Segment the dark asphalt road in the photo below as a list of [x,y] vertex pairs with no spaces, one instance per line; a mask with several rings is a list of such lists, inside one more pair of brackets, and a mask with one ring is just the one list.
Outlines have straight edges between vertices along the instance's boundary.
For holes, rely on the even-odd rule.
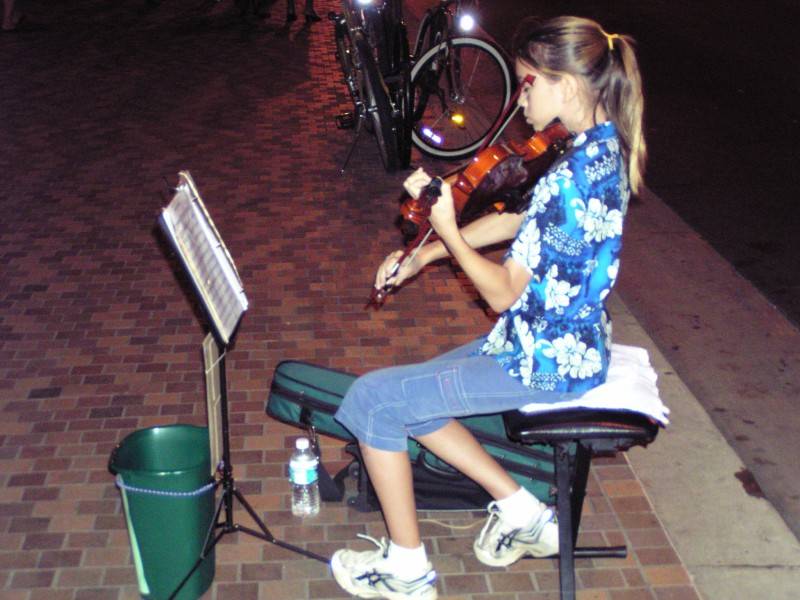
[[567,0],[560,2],[531,2],[523,0],[492,0],[481,3],[481,20],[488,33],[506,45],[520,19],[529,15],[573,14],[595,18],[610,32],[625,32],[637,39],[647,96],[647,138],[651,150],[646,183],[675,211],[794,322],[800,325],[800,236],[795,233],[800,220],[800,204],[796,199],[800,178],[794,141],[800,132],[800,75],[796,25],[800,20],[800,3],[792,0],[743,1]]

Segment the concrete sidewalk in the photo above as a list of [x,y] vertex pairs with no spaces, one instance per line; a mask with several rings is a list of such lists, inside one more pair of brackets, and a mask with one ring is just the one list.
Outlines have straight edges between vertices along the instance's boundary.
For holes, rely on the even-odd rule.
[[[205,333],[153,226],[180,169],[191,171],[241,274],[251,304],[228,360],[233,456],[237,484],[276,536],[326,556],[345,544],[356,546],[355,534],[386,535],[379,513],[358,513],[344,504],[326,504],[318,518],[303,521],[290,515],[285,468],[297,429],[280,424],[263,414],[272,371],[280,359],[299,359],[358,373],[377,367],[425,359],[487,331],[492,322],[461,271],[445,264],[429,270],[389,299],[381,312],[363,311],[376,258],[399,244],[393,223],[403,173],[385,174],[372,139],[363,135],[345,176],[338,174],[353,133],[336,130],[332,116],[349,107],[333,57],[330,25],[283,27],[282,5],[274,5],[272,20],[243,22],[229,3],[188,6],[170,2],[146,11],[139,3],[84,0],[67,6],[32,0],[26,6],[37,30],[0,39],[0,198],[4,216],[0,237],[0,554],[0,600],[124,600],[139,597],[119,495],[106,468],[111,449],[133,430],[172,423],[205,424],[200,344]],[[620,295],[611,299],[618,342],[647,346],[660,374],[660,388],[674,421],[650,447],[593,463],[580,540],[583,545],[628,544],[629,558],[577,561],[580,600],[795,599],[800,552],[797,541],[768,502],[747,495],[732,474],[742,466],[641,323],[642,300],[634,296],[646,245],[641,232],[668,217],[654,198],[631,210],[627,248],[642,249],[627,256]],[[556,560],[523,561],[509,569],[488,569],[476,561],[470,550],[482,513],[423,513],[423,533],[439,575],[440,597],[463,600],[554,600],[558,597]],[[216,600],[344,598],[325,565],[237,533],[218,545],[216,579],[205,598]],[[340,442],[325,439],[325,457],[332,470],[347,463]],[[683,241],[670,220],[663,239],[680,255]],[[414,154],[414,162],[438,173],[444,166]],[[323,0],[316,7],[321,13],[336,8],[334,0]]]
[[[769,415],[769,410],[795,389],[800,372],[790,367],[776,370],[775,365],[794,365],[800,334],[770,303],[655,196],[648,195],[633,205],[627,219],[625,257],[616,299],[615,332],[633,344],[648,347],[657,367],[662,398],[672,411],[671,425],[647,451],[633,450],[627,455],[699,591],[708,599],[797,598],[800,593],[800,544],[784,517],[797,518],[796,480],[775,475],[796,470],[797,414],[785,411]],[[766,458],[754,463],[765,467],[756,480],[693,393],[691,387],[707,395],[703,404],[718,407],[718,417],[730,436],[743,412],[754,415],[749,423],[755,453]],[[736,347],[750,347],[750,353],[736,352]],[[787,511],[779,514],[774,504]]]
[[658,386],[662,399],[671,410],[671,425],[660,434],[658,440],[646,449],[635,448],[627,453],[628,460],[669,537],[701,596],[709,600],[796,599],[800,591],[800,544],[771,503],[748,492],[734,474],[743,470],[742,460],[729,445],[698,401],[622,301],[615,294],[610,305],[614,319],[616,340],[647,348],[659,376]]

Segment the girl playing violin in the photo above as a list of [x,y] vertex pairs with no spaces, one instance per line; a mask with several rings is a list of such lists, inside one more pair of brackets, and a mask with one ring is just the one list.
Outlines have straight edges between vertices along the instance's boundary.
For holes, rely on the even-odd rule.
[[[472,545],[479,561],[490,566],[507,566],[526,555],[538,557],[558,554],[558,536],[553,511],[514,481],[454,417],[508,411],[532,402],[551,403],[571,399],[604,382],[609,360],[611,325],[603,304],[618,273],[623,220],[631,192],[641,189],[645,157],[642,86],[631,37],[607,33],[595,22],[579,17],[560,17],[528,26],[515,40],[516,73],[523,86],[518,102],[528,123],[539,132],[557,118],[574,136],[572,144],[527,194],[529,204],[524,214],[492,213],[458,229],[450,186],[444,183],[429,220],[439,239],[422,247],[413,259],[394,269],[401,252],[391,253],[377,269],[375,288],[400,284],[431,262],[452,255],[499,318],[488,336],[427,362],[378,370],[361,377],[352,385],[335,417],[359,439],[364,461],[380,502],[390,538],[371,551],[338,550],[331,559],[333,575],[344,589],[360,598],[436,599],[436,576],[422,544],[416,517],[411,469],[406,450],[408,436],[413,436],[439,457],[484,487],[495,500],[488,505],[488,520]],[[475,249],[513,239],[501,265],[486,258]],[[420,169],[404,181],[407,192],[416,198],[432,179]]]

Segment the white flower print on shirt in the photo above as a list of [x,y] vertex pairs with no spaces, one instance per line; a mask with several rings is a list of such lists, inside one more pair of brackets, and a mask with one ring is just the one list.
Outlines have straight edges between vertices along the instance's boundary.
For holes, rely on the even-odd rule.
[[541,234],[535,219],[531,219],[520,232],[511,250],[511,256],[515,258],[520,264],[527,266],[528,269],[532,271],[538,266],[541,259]]
[[528,215],[532,216],[545,211],[547,205],[553,197],[559,195],[562,189],[569,189],[572,185],[573,173],[566,162],[561,162],[543,177],[536,185],[533,191],[528,209]]
[[572,333],[568,333],[564,336],[554,339],[550,345],[543,348],[542,353],[549,358],[555,358],[558,365],[558,374],[562,376],[568,376],[572,378],[584,379],[590,377],[602,369],[602,361],[600,353],[597,349],[589,347]]
[[610,352],[612,345],[612,339],[613,323],[605,309],[601,314],[601,326],[603,329],[605,336],[605,344],[608,351]]
[[615,282],[618,275],[620,262],[619,259],[616,259],[608,266],[606,271],[609,278],[612,286],[613,286]]
[[599,299],[603,300],[607,297],[611,289],[614,285],[619,271],[619,259],[615,259],[612,263],[607,266],[606,273],[609,280],[609,284],[607,288],[602,289],[599,295]]
[[621,235],[623,216],[619,210],[615,209],[609,210],[598,198],[590,198],[587,206],[582,199],[575,199],[571,202],[575,208],[575,216],[584,231],[584,240],[588,242],[598,242]]
[[523,351],[523,355],[520,360],[519,367],[519,374],[524,385],[530,385],[533,368],[533,363],[531,359],[534,353],[536,344],[534,334],[528,322],[522,319],[522,315],[516,314],[513,320],[518,339]]
[[495,355],[506,352],[511,352],[513,349],[513,343],[507,339],[507,317],[504,315],[499,318],[494,327],[487,337],[486,341],[483,345],[481,351],[490,355]]
[[572,286],[567,280],[558,280],[558,265],[552,265],[548,271],[546,276],[545,297],[545,310],[555,310],[557,314],[563,314],[565,308],[569,306],[571,298],[577,296],[580,291],[580,286]]
[[586,352],[578,374],[578,377],[583,379],[591,377],[602,370],[602,358],[600,352],[595,348],[588,348]]
[[532,216],[544,212],[547,202],[551,199],[551,194],[545,182],[541,181],[536,184],[531,195],[527,215]]
[[532,381],[533,370],[533,366],[532,361],[529,357],[523,356],[519,362],[519,374],[521,381],[522,385],[530,386]]
[[520,316],[522,315],[516,314],[513,321],[521,345],[524,352],[529,355],[533,354],[535,347],[535,338],[529,323]]
[[516,301],[510,306],[508,310],[513,313],[514,312],[527,312],[529,307],[529,299],[530,297],[529,288],[526,287],[522,293]]

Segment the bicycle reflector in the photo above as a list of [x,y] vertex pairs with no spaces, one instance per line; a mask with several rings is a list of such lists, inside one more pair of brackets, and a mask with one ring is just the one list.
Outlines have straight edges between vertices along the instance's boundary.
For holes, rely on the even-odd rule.
[[476,23],[474,18],[470,13],[465,13],[460,16],[458,21],[458,25],[459,29],[463,32],[469,32],[473,30]]
[[456,113],[451,114],[450,119],[453,124],[461,128],[465,126],[465,118],[463,114],[458,112],[454,112]]
[[436,144],[440,146],[444,139],[438,134],[428,127],[423,127],[421,131],[423,135]]

